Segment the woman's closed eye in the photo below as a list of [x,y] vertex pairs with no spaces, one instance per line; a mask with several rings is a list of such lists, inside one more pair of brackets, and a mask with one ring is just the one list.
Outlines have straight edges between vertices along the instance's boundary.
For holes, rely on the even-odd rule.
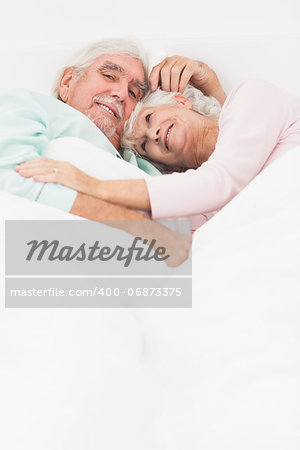
[[141,145],[142,150],[145,152],[146,152],[146,140],[144,140]]

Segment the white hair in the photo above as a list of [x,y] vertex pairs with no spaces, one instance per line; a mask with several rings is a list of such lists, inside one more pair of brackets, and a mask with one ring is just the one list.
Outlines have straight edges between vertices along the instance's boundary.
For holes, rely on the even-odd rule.
[[135,147],[136,142],[134,138],[134,128],[136,119],[139,113],[144,109],[150,107],[156,107],[164,105],[176,105],[177,103],[175,97],[177,95],[182,95],[191,101],[193,110],[201,114],[214,120],[218,120],[221,111],[221,107],[218,101],[213,97],[206,97],[200,90],[188,85],[183,94],[176,92],[169,92],[158,89],[156,91],[148,93],[140,102],[138,102],[134,110],[128,120],[126,121],[121,138],[121,147],[125,149],[130,149],[137,153]]
[[147,75],[149,68],[148,56],[146,52],[139,41],[135,39],[130,39],[113,38],[109,39],[104,39],[93,43],[83,48],[73,55],[68,64],[63,67],[58,71],[52,89],[52,95],[58,99],[61,99],[59,91],[59,87],[60,81],[65,69],[72,66],[79,75],[80,75],[99,57],[105,54],[110,54],[125,55],[140,60],[143,66],[145,75],[145,81],[143,91],[147,93],[148,87]]

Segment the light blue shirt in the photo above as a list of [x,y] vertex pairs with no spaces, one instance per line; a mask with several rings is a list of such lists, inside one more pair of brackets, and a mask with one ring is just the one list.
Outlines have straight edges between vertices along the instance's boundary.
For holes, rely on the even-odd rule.
[[15,172],[14,167],[21,162],[45,156],[50,141],[63,137],[78,137],[87,141],[116,156],[120,156],[118,152],[102,132],[98,129],[94,123],[83,114],[59,100],[49,96],[24,90],[19,90],[0,95],[0,189],[5,190],[11,193],[67,211],[71,209],[77,194],[76,190],[54,183],[42,183],[36,182],[31,178],[25,178]]
[[139,168],[150,175],[155,176],[161,175],[161,172],[152,164],[147,160],[141,157],[132,150],[130,149],[122,149],[122,153],[123,159]]

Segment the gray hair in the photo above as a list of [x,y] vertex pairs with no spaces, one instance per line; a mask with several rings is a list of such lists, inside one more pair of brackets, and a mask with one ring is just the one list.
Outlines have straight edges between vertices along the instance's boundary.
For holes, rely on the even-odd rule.
[[52,89],[52,95],[61,101],[59,90],[59,86],[61,78],[65,69],[72,66],[78,73],[79,76],[99,57],[105,54],[113,54],[124,55],[135,58],[141,61],[144,69],[146,83],[143,83],[142,90],[146,93],[148,89],[148,81],[147,76],[149,68],[148,56],[146,52],[139,41],[135,39],[125,39],[114,38],[110,39],[105,39],[95,42],[88,46],[83,48],[73,55],[73,56],[67,65],[61,68],[57,74]]
[[[123,132],[121,138],[121,147],[125,149],[131,149],[137,154],[135,147],[135,141],[133,137],[134,133],[134,127],[137,116],[144,109],[150,107],[155,107],[169,104],[170,105],[176,105],[175,95],[182,95],[191,101],[193,110],[214,120],[218,120],[221,111],[221,107],[218,101],[213,97],[206,97],[200,90],[188,85],[183,94],[176,92],[169,92],[159,89],[153,92],[148,93],[140,102],[138,102],[134,110],[129,118],[125,123]],[[156,168],[162,169],[162,166]]]

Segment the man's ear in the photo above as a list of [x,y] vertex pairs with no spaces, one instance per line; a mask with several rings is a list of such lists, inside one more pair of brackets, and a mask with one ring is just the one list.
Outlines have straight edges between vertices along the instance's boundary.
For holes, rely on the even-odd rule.
[[64,71],[60,80],[59,87],[59,93],[61,98],[63,102],[67,103],[69,98],[69,94],[70,86],[75,76],[75,71],[73,67],[67,67]]
[[185,97],[181,95],[175,95],[174,97],[177,103],[185,107],[186,108],[191,110],[192,108],[192,104],[190,100]]

